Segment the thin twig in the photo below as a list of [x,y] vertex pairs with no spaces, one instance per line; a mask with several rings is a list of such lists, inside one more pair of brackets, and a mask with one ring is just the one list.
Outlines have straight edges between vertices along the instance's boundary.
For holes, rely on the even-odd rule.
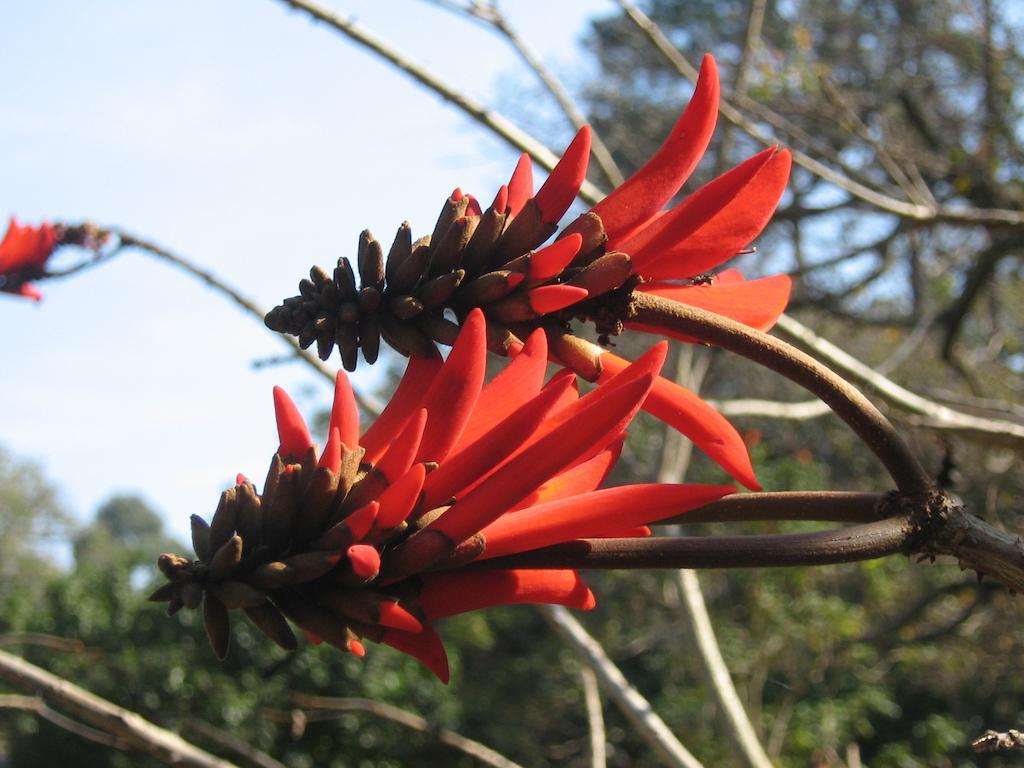
[[[844,190],[879,209],[908,219],[925,222],[942,222],[966,224],[1000,224],[1018,227],[1024,226],[1024,212],[1004,209],[983,209],[913,203],[897,199],[873,189],[822,163],[799,149],[791,148],[793,161],[828,182]],[[634,23],[650,40],[661,54],[685,77],[692,82],[696,81],[697,71],[671,43],[660,28],[630,0],[618,0],[619,4]],[[748,119],[724,97],[720,102],[720,111],[723,116],[756,140],[767,145],[778,144],[777,139]]]
[[439,742],[458,750],[493,768],[523,768],[520,765],[481,743],[461,735],[449,729],[434,726],[421,716],[395,706],[371,699],[327,697],[295,693],[291,696],[295,705],[311,712],[307,713],[310,721],[337,717],[346,712],[362,712],[386,719],[416,731],[435,736]]
[[47,706],[40,697],[8,694],[0,696],[0,709],[13,709],[32,713],[46,720],[52,724],[66,731],[89,741],[108,747],[121,750],[130,749],[129,745],[117,737],[82,724],[55,711]]
[[814,358],[775,338],[725,317],[653,295],[639,292],[633,296],[636,322],[706,341],[739,354],[783,375],[807,389],[827,403],[856,433],[876,455],[905,495],[927,494],[932,485],[929,477],[894,427],[876,407],[854,387]]
[[588,727],[591,763],[591,768],[606,768],[606,738],[600,693],[596,676],[591,668],[584,666],[580,671],[588,722]]
[[188,717],[185,721],[188,730],[202,736],[220,746],[237,754],[260,768],[286,768],[288,767],[265,752],[255,748],[247,742],[233,735],[228,731],[196,718]]
[[609,697],[632,724],[638,736],[644,739],[660,756],[665,764],[677,768],[701,768],[701,764],[683,745],[654,710],[650,703],[629,682],[600,645],[571,614],[568,610],[561,606],[540,606],[541,612],[562,638],[577,652],[581,661],[593,671]]
[[[540,57],[510,25],[507,18],[500,10],[495,2],[485,4],[474,2],[464,5],[446,0],[427,0],[437,6],[455,12],[460,12],[492,29],[505,38],[516,51],[525,64],[543,84],[571,124],[578,130],[588,123],[587,119],[559,78],[546,66]],[[624,177],[607,146],[599,134],[591,130],[591,154],[605,178],[614,189],[624,181]]]
[[[514,147],[528,154],[540,165],[550,171],[559,159],[551,150],[498,112],[483,105],[451,86],[380,39],[372,35],[353,22],[309,0],[278,0],[286,5],[306,13],[315,20],[320,21],[383,58],[430,90],[436,93]],[[603,193],[591,183],[585,181],[580,192],[580,198],[593,204],[603,197]]]
[[918,395],[898,385],[822,337],[789,315],[781,315],[775,327],[776,331],[812,351],[841,373],[862,384],[871,387],[877,395],[891,405],[918,416],[912,423],[930,428],[955,432],[977,440],[1010,446],[1019,451],[1024,449],[1024,425],[1007,420],[971,415]]
[[187,742],[179,735],[161,728],[138,714],[122,708],[16,656],[0,650],[0,679],[13,687],[33,693],[51,705],[60,707],[71,715],[129,744],[133,747],[170,765],[191,768],[233,768],[232,764],[216,757]]

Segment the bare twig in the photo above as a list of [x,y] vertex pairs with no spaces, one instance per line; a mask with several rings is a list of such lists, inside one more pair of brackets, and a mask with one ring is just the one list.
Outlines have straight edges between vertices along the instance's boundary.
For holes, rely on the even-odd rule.
[[75,653],[96,652],[88,650],[83,642],[78,639],[71,639],[43,633],[28,632],[0,634],[0,648],[5,647],[28,645],[47,648],[58,651]]
[[184,721],[188,729],[223,748],[233,752],[260,768],[288,768],[286,766],[265,752],[257,749],[245,741],[232,735],[229,731],[216,727],[211,724],[193,717],[189,717]]
[[13,709],[32,713],[44,719],[60,728],[89,741],[108,747],[122,750],[130,748],[128,744],[117,737],[82,724],[55,711],[47,706],[41,698],[35,696],[9,695],[0,695],[0,709]]
[[[514,147],[529,154],[538,164],[550,171],[559,159],[553,152],[498,112],[483,105],[448,84],[383,41],[367,32],[358,25],[309,0],[280,0],[283,4],[304,12],[380,56],[430,90],[436,93]],[[596,186],[585,181],[580,192],[581,199],[594,204],[604,196]]]
[[187,742],[177,734],[163,729],[135,713],[117,706],[85,690],[14,655],[0,650],[0,679],[13,687],[35,694],[49,705],[58,706],[69,714],[149,755],[170,765],[191,768],[232,768],[232,764],[216,757]]
[[[798,149],[791,148],[793,161],[828,182],[881,210],[912,220],[926,222],[944,222],[964,224],[1000,224],[1017,227],[1024,226],[1024,212],[1004,209],[981,209],[906,202],[882,193],[839,172]],[[630,0],[618,0],[619,4],[634,23],[650,40],[661,54],[685,77],[692,82],[696,81],[697,71],[671,43],[660,28]],[[778,144],[777,139],[745,116],[724,97],[720,103],[720,111],[723,116],[756,140],[767,145]]]
[[917,416],[911,423],[929,428],[954,432],[977,440],[1009,446],[1024,451],[1024,426],[1009,420],[971,415],[925,398],[898,385],[811,330],[789,315],[782,315],[775,326],[776,331],[812,351],[846,376],[872,388],[887,403]]
[[729,671],[721,654],[702,594],[697,573],[691,570],[679,570],[674,581],[685,609],[681,611],[686,623],[709,688],[727,725],[725,730],[737,755],[749,768],[771,768],[771,763],[760,742],[733,684]]
[[561,606],[540,606],[541,612],[558,633],[578,654],[582,662],[592,670],[610,698],[633,725],[638,735],[646,741],[659,755],[666,764],[675,768],[701,768],[701,764],[683,745],[653,709],[651,705],[628,681],[599,644],[572,615],[568,610]]
[[[525,64],[537,77],[549,92],[571,124],[578,129],[587,124],[587,119],[558,77],[546,66],[540,57],[510,25],[507,18],[500,10],[495,2],[486,3],[472,2],[465,5],[444,0],[428,0],[435,5],[455,12],[459,12],[479,21],[503,36],[516,51]],[[605,178],[613,188],[624,182],[624,176],[601,137],[595,130],[591,132],[591,154]]]
[[421,716],[395,706],[371,699],[326,697],[295,693],[292,698],[295,705],[306,710],[309,721],[332,719],[348,712],[362,712],[386,719],[416,731],[433,735],[442,743],[458,750],[493,768],[521,768],[523,767],[483,744],[463,736],[449,729],[434,726]]
[[584,666],[580,671],[588,722],[591,763],[591,768],[606,768],[606,738],[600,693],[596,676],[591,668]]
[[1014,729],[1010,729],[1005,732],[999,732],[992,730],[988,730],[980,737],[974,740],[971,744],[976,753],[982,753],[1004,751],[1015,749],[1024,749],[1024,732]]

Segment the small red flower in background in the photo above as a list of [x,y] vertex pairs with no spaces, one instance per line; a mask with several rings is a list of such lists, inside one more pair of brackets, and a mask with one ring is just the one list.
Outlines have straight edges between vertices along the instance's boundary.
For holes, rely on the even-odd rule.
[[44,223],[36,227],[21,225],[12,217],[0,246],[0,291],[26,297],[39,302],[42,298],[41,293],[27,281],[43,274],[46,263],[58,245],[59,239],[59,228],[53,225]]
[[397,390],[378,420],[360,436],[358,411],[348,379],[339,371],[327,443],[318,457],[303,419],[282,389],[273,393],[280,441],[261,496],[243,475],[223,496],[210,525],[193,515],[193,537],[198,561],[164,554],[159,563],[169,582],[152,596],[170,602],[170,611],[202,605],[208,634],[218,656],[226,654],[229,635],[228,608],[242,608],[258,627],[286,649],[296,645],[285,617],[314,639],[363,656],[363,639],[384,643],[419,659],[444,681],[448,680],[448,660],[432,622],[450,615],[508,603],[555,603],[588,610],[595,604],[590,590],[573,570],[466,570],[466,565],[584,537],[648,536],[647,524],[703,505],[733,491],[732,487],[658,484],[625,486],[598,490],[618,456],[625,430],[649,392],[667,353],[664,341],[604,384],[580,398],[572,372],[563,370],[544,382],[548,353],[545,333],[536,330],[503,371],[485,385],[486,325],[482,312],[471,311],[448,358],[412,357]]

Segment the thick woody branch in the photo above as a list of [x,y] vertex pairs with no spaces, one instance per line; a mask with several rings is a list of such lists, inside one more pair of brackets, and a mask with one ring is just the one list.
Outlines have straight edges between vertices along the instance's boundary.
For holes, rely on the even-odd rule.
[[932,488],[930,479],[894,427],[878,409],[853,386],[814,358],[775,338],[732,320],[710,312],[637,291],[634,296],[635,321],[700,340],[730,350],[783,375],[819,397],[841,418],[847,423],[881,461],[904,495],[924,494]]
[[34,694],[52,707],[58,708],[72,718],[87,724],[169,765],[191,768],[233,768],[232,764],[216,757],[187,742],[177,734],[163,729],[135,713],[117,706],[85,690],[14,655],[0,650],[0,680],[15,688]]

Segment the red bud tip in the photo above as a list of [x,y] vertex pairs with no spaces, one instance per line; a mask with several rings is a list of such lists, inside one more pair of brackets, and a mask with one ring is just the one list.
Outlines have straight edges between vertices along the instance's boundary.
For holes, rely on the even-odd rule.
[[589,126],[584,125],[578,132],[533,199],[540,210],[543,221],[549,223],[556,223],[568,209],[577,195],[582,184],[586,177],[591,145],[591,135]]
[[354,656],[361,657],[365,656],[366,651],[364,645],[358,640],[351,640],[349,644],[349,650]]
[[479,202],[475,196],[467,194],[468,203],[466,211],[467,215],[474,216],[481,216],[483,211]]
[[379,573],[381,561],[379,552],[372,546],[361,544],[356,544],[349,547],[347,555],[353,571],[356,575],[363,579],[371,579]]
[[529,276],[531,281],[545,279],[558,274],[568,265],[577,254],[582,244],[582,236],[577,233],[572,233],[539,250],[533,254],[530,261]]
[[373,525],[379,510],[379,504],[376,500],[371,502],[350,514],[345,520],[345,524],[356,541],[359,541],[366,537]]
[[331,470],[333,472],[338,473],[341,468],[342,455],[340,433],[337,428],[331,428],[328,440],[318,463],[319,467]]
[[463,200],[464,194],[460,188],[456,187],[451,195],[451,200],[457,202]]
[[533,195],[532,163],[528,154],[523,153],[520,157],[508,185],[508,207],[510,215],[515,216],[520,212],[525,204]]
[[273,392],[274,404],[280,443],[279,452],[282,458],[292,457],[301,458],[313,444],[303,418],[292,400],[282,388],[274,387]]
[[423,624],[407,610],[395,602],[385,601],[379,605],[379,622],[382,626],[412,632],[422,632]]
[[586,289],[574,286],[564,285],[549,285],[533,289],[529,293],[529,300],[531,308],[538,314],[543,315],[563,309],[585,299],[590,294]]
[[329,430],[338,429],[340,441],[347,449],[354,450],[359,444],[359,415],[358,406],[352,386],[344,370],[339,370],[336,377],[334,399],[331,413]]
[[243,485],[248,483],[248,479],[243,473],[237,473],[236,476],[236,485]]
[[504,213],[508,205],[508,185],[501,185],[492,203],[491,207],[498,213]]

